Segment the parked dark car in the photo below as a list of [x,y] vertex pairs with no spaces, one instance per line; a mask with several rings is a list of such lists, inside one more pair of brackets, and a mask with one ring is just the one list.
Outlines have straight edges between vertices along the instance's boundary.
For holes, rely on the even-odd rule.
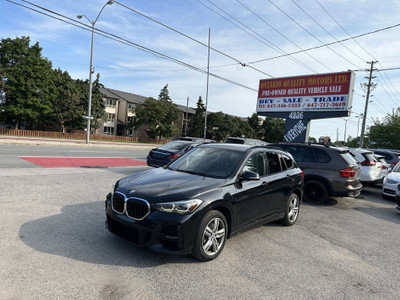
[[165,167],[148,170],[123,178],[116,182],[113,192],[106,197],[106,227],[112,232],[141,246],[146,246],[156,251],[174,254],[190,254],[202,261],[212,260],[220,254],[228,238],[252,227],[276,220],[287,226],[293,225],[297,220],[302,199],[303,175],[290,154],[282,150],[220,143],[200,145]]
[[200,144],[203,143],[215,143],[215,141],[210,139],[206,139],[197,137],[180,137],[179,140],[190,141],[196,142]]
[[328,197],[355,197],[359,195],[362,189],[362,185],[360,182],[360,166],[350,153],[348,149],[318,144],[296,143],[279,143],[269,145],[278,147],[291,153],[298,165],[304,173],[305,180],[304,187],[304,201],[317,204],[324,204],[328,199]]
[[257,146],[264,146],[268,145],[268,143],[260,140],[254,139],[245,138],[237,137],[228,137],[228,138],[224,140],[224,143],[243,144]]
[[150,151],[147,157],[147,166],[159,167],[163,166],[170,162],[170,161],[179,157],[188,151],[202,143],[201,141],[195,140],[197,141],[175,140],[177,141],[172,141]]
[[395,166],[395,165],[399,163],[400,159],[400,153],[399,153],[392,151],[387,150],[383,150],[377,149],[379,150],[371,150],[375,153],[374,154],[382,155],[384,156],[386,161],[391,164],[391,165],[392,170]]

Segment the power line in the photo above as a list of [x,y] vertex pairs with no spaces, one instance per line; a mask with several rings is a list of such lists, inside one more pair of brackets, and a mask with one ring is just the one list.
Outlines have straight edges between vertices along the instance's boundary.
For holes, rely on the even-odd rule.
[[382,110],[377,104],[378,103],[373,102],[375,101],[370,101],[370,103],[374,106],[375,106],[376,109],[384,115],[388,114]]
[[400,67],[395,67],[391,68],[384,68],[376,70],[379,72],[382,71],[386,72],[385,71],[400,70]]
[[[201,1],[199,0],[195,0],[210,10],[226,20],[238,28],[251,36],[272,49],[280,53],[287,54],[287,52],[286,52],[276,45],[263,37],[246,25],[231,15],[215,4],[208,0],[206,0],[218,9],[223,12],[242,26],[248,30],[245,30],[241,27],[236,24],[210,7]],[[288,56],[291,60],[302,66],[307,69],[315,73],[319,73],[318,72],[307,65],[303,63],[297,59],[293,57]],[[285,57],[288,55],[284,55],[281,57]],[[249,30],[250,32],[246,31]],[[249,65],[249,63],[246,64]]]
[[[113,1],[117,4],[129,10],[146,18],[166,28],[175,32],[203,46],[208,47],[206,44],[188,35],[181,32],[150,17],[136,10],[121,3],[117,1]],[[223,52],[212,47],[210,47],[210,49],[218,53],[235,61],[241,65],[246,66],[252,69],[270,77],[274,77],[273,76],[262,71],[254,67],[247,65],[239,60]]]
[[[323,44],[323,41],[321,40],[312,33],[307,29],[299,23],[282,9],[271,0],[268,0],[270,3],[285,15],[291,20],[299,27],[301,28],[311,36],[322,44]],[[329,50],[330,50],[337,55],[348,62],[354,65],[355,66],[352,62],[348,60],[340,54],[328,46],[327,46]]]
[[[243,4],[240,0],[235,0],[246,9],[263,22],[263,23],[267,25],[284,38],[299,49],[302,50],[304,50],[302,48],[290,39],[285,35],[270,24],[253,11],[247,6]],[[306,53],[307,55],[326,68],[331,71],[334,71],[331,69],[320,61],[307,52]]]
[[[395,101],[399,101],[398,100],[393,98],[392,95],[391,95],[386,87],[386,83],[384,81],[380,81],[378,78],[378,82],[382,84],[381,85],[384,90],[388,96],[393,102],[396,106],[400,105]],[[384,78],[382,77],[381,77],[382,79]]]
[[[325,32],[337,41],[339,40],[334,36],[327,30],[316,20],[294,0],[290,0],[305,14],[316,24]],[[354,55],[364,62],[366,61],[344,44],[340,42],[339,42],[341,45]],[[346,59],[349,62],[358,68],[356,65]]]
[[[102,36],[143,51],[152,54],[156,56],[170,61],[186,67],[204,74],[208,72],[199,68],[174,58],[154,50],[148,48],[113,34],[104,31],[97,28],[93,30],[97,34]],[[43,12],[10,0],[5,0],[14,4],[31,10],[36,12],[58,20],[85,30],[90,31],[92,28],[88,25],[68,17],[35,4],[28,1],[22,0],[22,1],[46,11],[79,24],[79,25],[70,22]],[[257,92],[258,90],[215,74],[210,72],[210,76],[221,80],[238,86],[244,88]]]
[[[381,73],[378,73],[378,74],[383,80],[385,85],[387,85],[387,86],[394,97],[394,103],[395,101],[398,106],[400,102],[398,95],[398,93],[395,88],[391,82],[389,78],[385,72]],[[382,74],[385,75],[385,76],[382,76]],[[387,79],[387,81],[385,80]],[[385,78],[386,76],[386,79]]]
[[271,60],[284,57],[287,56],[296,54],[313,50],[332,45],[340,42],[344,42],[349,40],[353,40],[362,37],[380,32],[398,27],[400,26],[400,23],[393,25],[389,26],[379,29],[361,34],[340,40],[312,47],[299,51],[297,51],[290,53],[274,57],[267,58],[247,63],[249,64],[253,64]]
[[374,61],[377,61],[377,59],[362,46],[356,39],[356,37],[352,37],[350,33],[332,16],[321,4],[318,0],[315,0],[315,1],[326,13],[346,34],[360,47],[371,57],[372,57]]
[[[318,0],[315,0],[315,1],[326,13],[346,34],[351,37],[351,36],[346,30],[331,14],[322,6]],[[378,60],[366,49],[354,39],[353,40],[354,42],[369,55],[376,61]],[[384,74],[389,82],[389,83],[393,88],[395,91],[394,87],[385,73]],[[383,67],[379,61],[379,65],[381,66],[381,71],[385,70],[383,68]],[[396,93],[396,91],[394,94],[397,99]],[[382,77],[384,81],[386,80]]]

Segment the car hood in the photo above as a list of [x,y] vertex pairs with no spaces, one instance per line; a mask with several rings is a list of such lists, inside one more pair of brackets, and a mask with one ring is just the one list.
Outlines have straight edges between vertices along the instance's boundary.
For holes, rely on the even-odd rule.
[[390,179],[400,182],[400,172],[392,172],[388,174],[387,178]]
[[220,186],[225,184],[227,180],[206,177],[162,168],[155,168],[125,177],[119,181],[116,191],[123,193],[128,197],[134,197],[146,199],[148,201],[153,203],[165,201],[182,200],[189,199]]

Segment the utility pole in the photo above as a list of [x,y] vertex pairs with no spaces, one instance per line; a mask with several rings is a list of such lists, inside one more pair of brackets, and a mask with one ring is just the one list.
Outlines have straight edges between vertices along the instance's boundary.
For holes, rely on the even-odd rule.
[[187,97],[186,113],[185,120],[185,136],[187,136],[188,122],[188,111],[189,101],[189,97]]
[[369,76],[365,78],[369,79],[368,80],[368,84],[362,84],[362,87],[367,87],[367,91],[365,104],[365,108],[363,116],[362,126],[361,130],[360,143],[360,148],[363,148],[364,144],[364,138],[365,128],[367,116],[367,112],[371,88],[373,89],[373,88],[377,85],[372,83],[372,79],[376,77],[374,77],[372,76],[374,63],[377,63],[377,61],[372,61],[367,63],[371,64],[371,67],[369,71]]
[[209,27],[208,40],[208,54],[207,73],[207,78],[206,97],[205,113],[204,120],[205,118],[204,127],[204,139],[206,139],[207,125],[207,118],[208,102],[209,84],[209,78],[210,70],[209,72],[210,66],[210,40],[211,30]]
[[337,128],[336,135],[336,141],[338,144],[339,138],[339,128]]

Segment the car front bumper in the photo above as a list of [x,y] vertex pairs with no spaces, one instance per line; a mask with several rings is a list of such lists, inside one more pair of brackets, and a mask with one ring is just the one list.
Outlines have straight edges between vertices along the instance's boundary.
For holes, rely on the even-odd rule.
[[399,189],[399,183],[397,182],[392,184],[390,183],[384,182],[382,190],[382,195],[394,198],[395,196],[396,198],[396,194],[400,192]]
[[131,218],[123,214],[116,213],[111,206],[111,194],[110,192],[105,203],[106,207],[106,219],[105,226],[111,232],[141,247],[146,247],[158,252],[174,254],[188,254],[192,252],[193,245],[196,234],[200,224],[201,217],[195,213],[187,215],[181,215],[169,213],[164,213],[153,210],[144,220],[138,221]]

